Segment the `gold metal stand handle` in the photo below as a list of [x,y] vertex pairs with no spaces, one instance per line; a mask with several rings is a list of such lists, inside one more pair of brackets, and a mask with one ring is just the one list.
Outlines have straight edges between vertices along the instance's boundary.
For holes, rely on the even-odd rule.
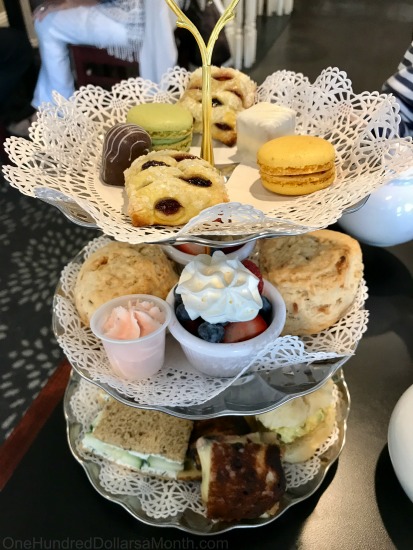
[[178,16],[177,26],[188,30],[194,37],[199,47],[202,61],[202,103],[203,129],[201,149],[201,157],[213,165],[214,163],[211,130],[212,101],[211,84],[211,65],[212,55],[215,44],[220,32],[227,23],[235,17],[234,10],[240,0],[232,0],[219,19],[212,32],[206,45],[198,29],[182,11],[174,0],[165,0],[169,7]]

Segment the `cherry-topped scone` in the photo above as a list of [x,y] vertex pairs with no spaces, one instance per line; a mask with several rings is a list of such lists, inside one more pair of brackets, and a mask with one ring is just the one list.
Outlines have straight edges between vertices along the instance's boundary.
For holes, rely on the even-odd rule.
[[138,158],[125,173],[125,186],[128,199],[128,212],[134,226],[159,225],[175,226],[187,223],[192,218],[208,207],[229,201],[223,177],[218,170],[206,161],[189,153],[169,150],[154,151]]
[[250,364],[257,352],[278,336],[285,322],[285,305],[278,291],[269,283],[263,280],[258,268],[255,263],[248,259],[241,262],[238,258],[229,259],[222,251],[217,251],[211,256],[203,254],[197,256],[184,267],[177,286],[169,293],[167,300],[173,308],[175,315],[169,328],[171,333],[180,343],[190,363],[206,374],[214,376],[233,376]]

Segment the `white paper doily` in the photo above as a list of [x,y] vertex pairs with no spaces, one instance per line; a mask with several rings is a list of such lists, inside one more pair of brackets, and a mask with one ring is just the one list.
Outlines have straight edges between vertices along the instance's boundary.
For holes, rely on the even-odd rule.
[[[77,312],[74,301],[74,288],[80,267],[85,258],[111,240],[106,237],[100,237],[90,242],[78,256],[63,269],[60,282],[60,288],[56,294],[54,302],[55,330],[57,339],[69,361],[80,374],[97,383],[103,383],[114,389],[120,396],[129,398],[136,406],[189,406],[205,403],[231,386],[241,375],[231,378],[214,378],[205,376],[194,369],[188,362],[179,344],[171,335],[167,335],[165,364],[160,372],[147,380],[133,382],[122,379],[112,371],[105,352],[91,330],[83,325]],[[345,316],[329,329],[317,335],[304,339],[294,336],[279,337],[262,351],[251,364],[251,370],[270,371],[274,369],[283,369],[287,371],[302,368],[314,362],[352,355],[367,326],[368,313],[363,307],[368,294],[364,281],[358,292],[357,298]]]
[[[205,510],[201,500],[200,487],[200,482],[185,482],[174,480],[163,480],[139,474],[95,455],[91,452],[82,448],[80,444],[83,435],[90,430],[90,426],[103,405],[100,388],[80,378],[77,389],[73,391],[69,401],[70,411],[68,415],[71,419],[69,423],[77,422],[82,426],[75,440],[75,454],[84,461],[91,462],[99,465],[99,483],[104,490],[113,495],[131,496],[138,499],[142,510],[147,516],[157,519],[164,519],[170,516],[176,516],[188,509],[205,516]],[[333,432],[323,444],[308,461],[296,464],[283,463],[287,484],[287,491],[297,488],[310,482],[319,472],[322,460],[327,461],[324,457],[329,449],[338,442],[340,435],[340,430],[336,424]],[[341,422],[345,421],[348,411],[341,411],[342,406],[340,402],[343,398],[335,385],[335,397],[338,414]]]
[[[127,80],[115,85],[110,92],[94,86],[83,87],[67,100],[55,93],[55,103],[41,106],[38,121],[30,128],[31,141],[14,137],[6,139],[5,148],[15,166],[3,166],[6,179],[23,193],[34,197],[36,188],[49,188],[62,192],[74,200],[95,219],[98,227],[117,240],[133,243],[146,242],[161,242],[179,236],[217,234],[241,235],[261,232],[297,234],[316,228],[322,228],[337,221],[345,209],[355,204],[411,165],[413,150],[411,139],[398,137],[399,107],[393,97],[375,92],[353,93],[350,81],[345,73],[336,68],[326,68],[312,84],[303,74],[281,71],[271,74],[258,88],[257,101],[270,101],[293,108],[297,113],[297,132],[325,137],[334,144],[337,152],[337,180],[331,187],[303,197],[284,197],[267,192],[260,183],[257,167],[240,164],[227,183],[231,203],[208,208],[182,228],[154,227],[134,228],[126,213],[126,197],[123,189],[101,184],[99,177],[103,135],[114,123],[125,121],[127,111],[134,105],[144,102],[176,102],[185,90],[190,73],[177,67],[165,74],[160,86],[140,78]],[[215,164],[238,161],[236,148],[214,147]],[[223,223],[213,223],[219,217]]]

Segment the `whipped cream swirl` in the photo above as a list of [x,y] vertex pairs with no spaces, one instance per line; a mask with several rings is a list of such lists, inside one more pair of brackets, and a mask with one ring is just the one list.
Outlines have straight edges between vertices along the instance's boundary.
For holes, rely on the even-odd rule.
[[194,320],[199,317],[211,323],[235,322],[246,321],[255,318],[262,306],[262,300],[258,290],[259,279],[252,273],[237,259],[230,259],[221,251],[216,251],[212,256],[201,254],[186,265],[182,272],[176,292],[182,296],[182,300],[190,318]]

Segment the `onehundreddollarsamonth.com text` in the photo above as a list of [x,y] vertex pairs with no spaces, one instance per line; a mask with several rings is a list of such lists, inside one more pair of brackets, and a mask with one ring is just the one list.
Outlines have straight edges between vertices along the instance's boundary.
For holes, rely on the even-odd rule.
[[179,539],[173,540],[167,539],[163,537],[156,537],[137,539],[123,539],[119,537],[105,538],[97,536],[84,539],[65,538],[61,539],[50,539],[42,537],[37,537],[22,539],[4,536],[0,541],[2,550],[228,550],[229,546],[228,541],[214,538],[201,539],[197,540],[184,537]]

